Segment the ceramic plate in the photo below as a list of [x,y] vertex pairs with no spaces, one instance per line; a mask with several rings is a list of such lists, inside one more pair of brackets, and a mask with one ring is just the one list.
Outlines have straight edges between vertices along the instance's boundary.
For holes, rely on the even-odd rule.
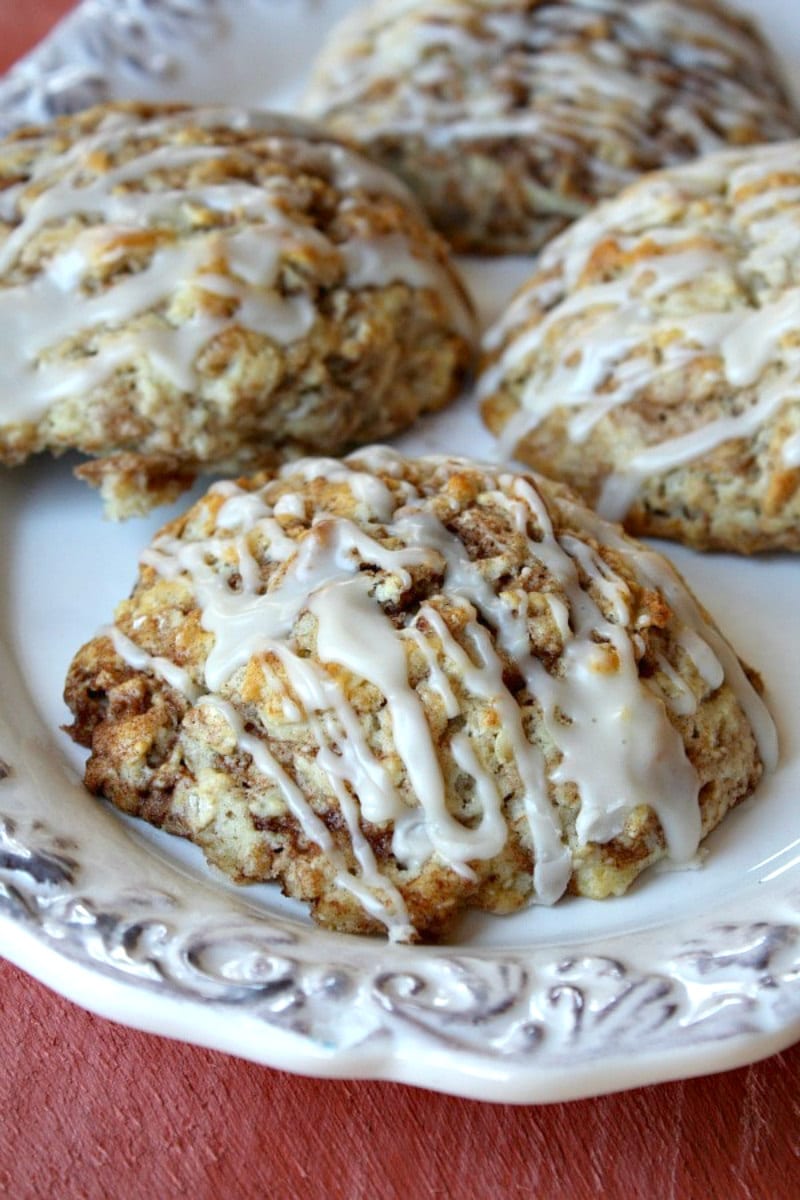
[[[707,841],[704,861],[695,871],[651,873],[621,899],[598,905],[579,898],[505,918],[471,915],[445,947],[406,947],[322,932],[272,886],[236,889],[206,867],[194,849],[118,815],[90,798],[80,784],[81,757],[63,733],[62,684],[71,655],[104,622],[132,582],[138,553],[169,513],[119,527],[103,522],[97,497],[71,478],[69,461],[47,461],[0,475],[0,519],[6,567],[0,597],[3,684],[0,717],[0,951],[20,966],[87,1008],[133,1026],[227,1051],[269,1065],[315,1075],[391,1078],[480,1099],[535,1102],[583,1096],[740,1065],[776,1051],[800,1036],[800,759],[797,613],[800,608],[800,563],[781,556],[751,562],[672,549],[672,557],[743,656],[763,672],[781,735],[782,759],[778,772]],[[112,96],[232,100],[289,107],[316,47],[350,0],[89,0],[0,85],[0,109],[7,126]],[[398,442],[406,450],[489,454],[488,440],[464,402]],[[526,268],[515,262],[464,263],[485,315],[495,312]],[[800,21],[781,0],[749,4],[791,64],[800,65]]]

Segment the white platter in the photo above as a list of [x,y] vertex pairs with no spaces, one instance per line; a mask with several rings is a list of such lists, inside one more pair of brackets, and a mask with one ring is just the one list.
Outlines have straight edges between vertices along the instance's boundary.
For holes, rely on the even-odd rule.
[[[114,814],[90,798],[79,782],[81,758],[58,727],[68,716],[59,696],[70,656],[109,616],[132,582],[138,552],[169,513],[119,527],[103,522],[97,497],[71,478],[69,462],[44,462],[0,475],[0,533],[5,569],[0,596],[0,952],[75,1002],[120,1022],[314,1076],[384,1077],[487,1100],[537,1102],[584,1096],[741,1065],[778,1050],[800,1037],[800,697],[798,684],[800,563],[785,556],[749,561],[672,549],[670,554],[738,649],[766,678],[781,737],[781,769],[707,841],[708,855],[698,870],[649,875],[624,898],[601,905],[580,899],[506,918],[469,917],[446,947],[405,947],[321,932],[273,887],[237,889],[206,868],[195,850]],[[8,125],[112,95],[229,100],[287,106],[330,22],[350,6],[350,0],[89,0],[0,85],[0,114]],[[408,450],[489,454],[489,443],[468,404],[462,403],[398,442]],[[485,313],[495,311],[525,268],[518,263],[464,264]],[[800,21],[781,0],[749,4],[790,64],[800,64]]]

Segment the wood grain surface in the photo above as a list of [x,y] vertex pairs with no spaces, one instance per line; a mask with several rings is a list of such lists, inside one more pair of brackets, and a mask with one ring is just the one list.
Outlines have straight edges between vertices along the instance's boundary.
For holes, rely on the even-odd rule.
[[[307,1080],[113,1025],[81,1011],[9,965],[0,962],[0,1195],[8,1200],[234,1200],[399,1200],[511,1198],[588,1200],[592,1198],[659,1200],[796,1200],[800,1195],[800,1046],[757,1065],[713,1077],[663,1085],[593,1100],[533,1108],[488,1105],[441,1096],[398,1085]],[[0,71],[36,41],[72,4],[67,0],[0,0]]]

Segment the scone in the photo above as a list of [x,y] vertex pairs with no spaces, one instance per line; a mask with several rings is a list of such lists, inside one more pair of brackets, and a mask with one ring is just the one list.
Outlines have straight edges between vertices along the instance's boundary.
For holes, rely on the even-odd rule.
[[468,906],[506,913],[532,901],[550,905],[568,891],[598,898],[623,892],[646,866],[666,855],[685,861],[731,806],[748,796],[775,759],[775,732],[763,703],[736,657],[667,562],[598,518],[561,485],[456,458],[407,459],[376,446],[341,461],[312,458],[248,480],[218,483],[184,516],[166,527],[143,554],[135,591],[117,609],[115,623],[77,652],[64,692],[74,716],[71,735],[91,750],[85,773],[87,788],[125,810],[197,843],[211,861],[239,882],[279,880],[285,892],[306,901],[320,924],[347,932],[387,932],[395,939],[435,938]]
[[698,548],[737,551],[800,550],[800,141],[777,146],[729,152],[643,179],[567,231],[542,253],[536,273],[487,337],[486,363],[478,388],[486,423],[500,438],[503,451],[572,484],[605,516],[624,521],[629,531],[678,539]]
[[175,497],[199,472],[253,470],[302,451],[331,453],[402,430],[422,412],[439,408],[458,392],[472,356],[473,326],[469,302],[442,243],[402,184],[320,131],[286,117],[222,108],[159,107],[130,104],[98,107],[41,128],[23,130],[0,144],[0,462],[15,465],[36,452],[76,449],[96,458],[77,472],[102,488],[109,513],[121,517]]
[[599,199],[613,195],[642,172],[677,163],[725,146],[787,139],[800,134],[800,119],[793,109],[773,57],[750,22],[712,0],[378,0],[350,16],[324,49],[305,103],[306,111],[363,148],[374,160],[394,170],[410,184],[440,230],[461,252],[502,253],[533,251]]

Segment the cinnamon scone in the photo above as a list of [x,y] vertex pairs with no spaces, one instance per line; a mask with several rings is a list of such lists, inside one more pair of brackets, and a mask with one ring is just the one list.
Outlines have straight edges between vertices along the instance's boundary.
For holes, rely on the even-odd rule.
[[613,195],[639,174],[727,146],[787,139],[800,134],[800,120],[782,84],[776,62],[753,24],[714,0],[377,0],[350,15],[323,50],[305,103],[306,111],[408,181],[439,228],[459,251],[499,253],[533,251],[599,199]]
[[559,484],[458,458],[409,459],[375,446],[340,461],[313,457],[252,478],[216,484],[186,515],[166,526],[142,556],[138,582],[110,625],[79,651],[70,667],[65,695],[74,716],[71,736],[91,750],[85,773],[87,788],[126,811],[198,844],[211,862],[241,883],[278,880],[286,893],[309,903],[315,920],[329,928],[408,939],[439,937],[465,907],[507,913],[533,901],[550,905],[568,891],[598,898],[623,892],[646,866],[667,855],[684,862],[730,807],[749,795],[776,756],[775,730],[749,674],[667,561],[600,519]]
[[109,513],[121,517],[172,498],[200,472],[254,469],[299,452],[333,452],[401,430],[423,411],[438,409],[457,393],[472,357],[473,328],[470,304],[442,243],[402,184],[319,130],[285,117],[233,109],[124,104],[99,107],[15,134],[0,144],[0,321],[4,334],[0,368],[0,461],[13,465],[38,452],[77,449],[96,458],[77,473],[102,487]]
[[643,179],[562,234],[541,256],[535,274],[487,336],[485,366],[478,387],[485,421],[500,438],[503,451],[570,483],[605,516],[624,521],[629,531],[674,538],[701,549],[800,551],[800,142],[728,152]]

